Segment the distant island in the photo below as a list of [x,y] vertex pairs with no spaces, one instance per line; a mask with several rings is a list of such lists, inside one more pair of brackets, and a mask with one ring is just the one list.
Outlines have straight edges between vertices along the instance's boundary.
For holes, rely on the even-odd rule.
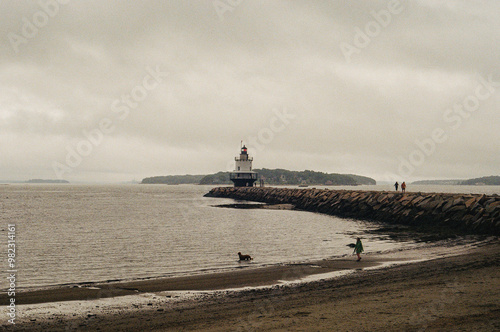
[[145,178],[141,181],[141,184],[168,184],[172,185],[185,184],[199,184],[202,179],[208,175],[171,175],[169,176],[157,176]]
[[[255,169],[259,174],[259,179],[262,179],[266,185],[297,185],[301,184],[314,185],[375,185],[376,181],[372,178],[351,174],[324,173],[309,170],[301,171],[293,171],[282,169],[267,169]],[[149,177],[142,180],[141,184],[169,184],[173,185],[180,184],[221,185],[228,185],[233,183],[229,179],[229,172],[218,172],[218,173],[206,175],[184,175],[162,176]]]
[[412,182],[412,184],[421,185],[500,185],[500,176],[487,176],[485,177],[476,178],[465,180],[424,180]]
[[54,179],[31,179],[25,182],[26,183],[62,183],[68,183],[70,182],[66,180]]
[[417,185],[459,185],[462,180],[419,180],[421,181],[416,181],[412,182],[412,184]]

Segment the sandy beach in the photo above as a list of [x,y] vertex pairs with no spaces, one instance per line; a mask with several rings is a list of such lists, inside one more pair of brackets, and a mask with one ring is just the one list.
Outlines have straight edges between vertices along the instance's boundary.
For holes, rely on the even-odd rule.
[[[249,331],[275,330],[280,331],[425,331],[451,330],[472,331],[495,331],[500,329],[500,247],[497,237],[481,241],[447,244],[443,242],[407,251],[367,254],[359,264],[352,256],[298,264],[289,264],[256,269],[244,268],[240,271],[187,277],[147,280],[72,288],[67,287],[18,294],[18,302],[27,304],[18,306],[19,315],[16,330],[43,331],[91,330],[108,331],[158,330]],[[287,283],[283,280],[296,280],[303,277],[318,279],[310,282]],[[10,328],[4,322],[2,328]],[[334,273],[341,274],[333,278]],[[275,285],[268,287],[254,286]]]

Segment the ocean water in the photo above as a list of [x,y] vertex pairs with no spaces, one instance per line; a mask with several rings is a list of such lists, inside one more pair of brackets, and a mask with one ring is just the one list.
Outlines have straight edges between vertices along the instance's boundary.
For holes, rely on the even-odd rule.
[[[159,185],[79,185],[57,184],[13,184],[0,186],[0,234],[2,243],[7,244],[7,224],[16,224],[16,253],[17,287],[23,289],[65,284],[148,278],[205,273],[242,268],[311,260],[351,254],[352,250],[346,245],[354,242],[357,235],[362,237],[366,251],[380,251],[412,245],[412,242],[394,242],[387,237],[366,233],[377,226],[367,222],[299,211],[251,209],[231,209],[214,207],[213,205],[235,202],[229,199],[203,197],[213,186],[181,185],[177,186]],[[249,263],[238,263],[237,251],[254,256],[254,260]],[[498,193],[500,187],[473,187],[477,192]],[[344,189],[390,190],[390,186],[368,186],[367,188],[349,187]],[[1,245],[4,249],[4,271],[8,270],[6,245]],[[0,289],[6,290],[7,278],[0,278]],[[458,186],[443,186],[440,191],[451,191]]]

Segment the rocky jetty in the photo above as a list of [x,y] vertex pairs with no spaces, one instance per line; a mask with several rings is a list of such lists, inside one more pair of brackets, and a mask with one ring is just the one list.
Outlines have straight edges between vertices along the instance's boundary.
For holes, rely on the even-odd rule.
[[216,187],[204,196],[211,197],[220,197],[274,204],[292,204],[297,209],[328,214],[343,217],[377,221],[387,223],[421,226],[441,227],[474,234],[483,234],[500,235],[500,196],[496,195],[434,193],[410,192],[363,191],[317,189],[308,189],[245,187],[240,188],[228,187]]

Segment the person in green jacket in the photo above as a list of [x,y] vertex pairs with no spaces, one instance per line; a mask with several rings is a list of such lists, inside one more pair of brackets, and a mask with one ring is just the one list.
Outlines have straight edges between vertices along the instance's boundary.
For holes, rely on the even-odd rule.
[[352,253],[356,253],[357,257],[358,257],[357,261],[360,261],[361,259],[360,253],[362,253],[364,251],[362,243],[359,237],[358,237],[354,248],[354,252]]

